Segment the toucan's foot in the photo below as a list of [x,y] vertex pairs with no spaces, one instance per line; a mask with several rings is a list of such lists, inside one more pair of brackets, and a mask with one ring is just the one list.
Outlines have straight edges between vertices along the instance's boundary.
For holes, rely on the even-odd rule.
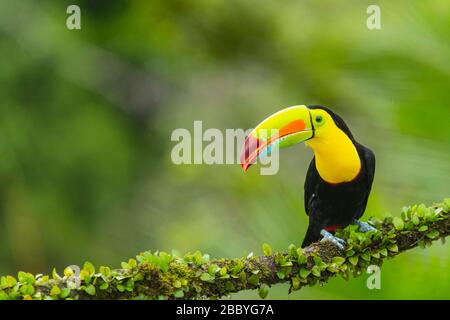
[[323,237],[321,241],[321,242],[325,241],[329,241],[333,243],[338,247],[343,250],[346,243],[344,240],[337,237],[336,237],[329,232],[324,229],[322,229],[320,233]]
[[357,220],[355,220],[354,223],[359,226],[359,231],[363,232],[363,233],[371,231],[376,231],[378,230],[367,223]]

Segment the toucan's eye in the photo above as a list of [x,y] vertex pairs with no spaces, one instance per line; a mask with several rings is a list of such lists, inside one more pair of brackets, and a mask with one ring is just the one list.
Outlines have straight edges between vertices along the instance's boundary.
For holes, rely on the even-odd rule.
[[315,118],[315,119],[317,123],[321,123],[323,121],[323,117],[321,115],[317,115]]

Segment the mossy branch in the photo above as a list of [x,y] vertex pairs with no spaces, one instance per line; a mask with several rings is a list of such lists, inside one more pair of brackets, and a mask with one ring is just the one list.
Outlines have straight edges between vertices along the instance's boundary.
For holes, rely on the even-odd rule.
[[401,217],[388,217],[383,220],[372,219],[368,221],[379,230],[366,233],[359,233],[354,225],[338,231],[338,236],[345,239],[347,243],[345,250],[340,250],[330,242],[319,242],[303,249],[290,245],[287,251],[274,253],[268,244],[263,245],[263,255],[232,259],[210,259],[208,255],[197,252],[180,257],[162,252],[145,252],[121,265],[121,269],[112,270],[108,267],[100,267],[97,271],[89,261],[79,270],[73,266],[65,269],[63,275],[58,275],[54,269],[52,276],[38,275],[22,272],[18,272],[18,279],[11,276],[1,277],[0,288],[0,299],[197,299],[222,297],[241,290],[258,289],[261,297],[265,298],[271,285],[279,283],[290,283],[290,290],[297,290],[302,287],[327,282],[330,277],[340,275],[346,279],[361,274],[370,264],[381,265],[384,260],[417,246],[427,247],[434,241],[440,239],[444,240],[450,233],[450,199],[445,199],[443,203],[428,207],[422,205],[402,208]]

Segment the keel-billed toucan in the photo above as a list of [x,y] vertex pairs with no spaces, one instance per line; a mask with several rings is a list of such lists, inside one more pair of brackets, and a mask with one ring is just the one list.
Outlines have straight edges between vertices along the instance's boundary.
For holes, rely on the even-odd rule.
[[332,234],[339,227],[344,227],[353,223],[358,224],[360,231],[365,232],[375,229],[369,225],[358,220],[364,213],[374,177],[375,167],[375,157],[372,151],[355,140],[350,130],[341,117],[326,107],[320,106],[301,106],[288,107],[272,115],[259,124],[246,138],[241,155],[241,163],[244,171],[260,157],[269,152],[274,146],[281,148],[303,142],[314,151],[314,156],[309,166],[304,186],[304,200],[305,210],[309,218],[309,226],[301,247],[306,246],[321,239],[331,241],[342,249],[345,242]]

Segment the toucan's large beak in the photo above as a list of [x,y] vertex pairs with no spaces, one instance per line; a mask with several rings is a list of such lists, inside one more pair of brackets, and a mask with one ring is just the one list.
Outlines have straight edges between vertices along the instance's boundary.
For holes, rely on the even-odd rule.
[[284,148],[301,142],[309,139],[314,136],[314,129],[311,122],[311,117],[309,109],[305,106],[301,105],[286,108],[268,117],[252,130],[250,134],[246,137],[240,159],[242,166],[245,172],[257,159],[270,152],[273,147]]

